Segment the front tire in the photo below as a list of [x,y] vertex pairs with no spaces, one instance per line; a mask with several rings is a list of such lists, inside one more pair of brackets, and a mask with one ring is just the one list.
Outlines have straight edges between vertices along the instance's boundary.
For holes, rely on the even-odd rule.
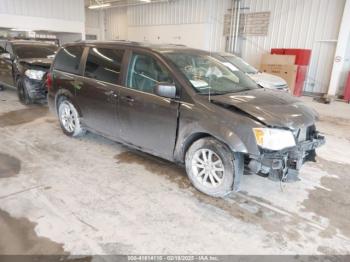
[[84,135],[86,133],[85,129],[82,128],[80,121],[79,113],[71,101],[64,97],[63,97],[59,99],[58,108],[58,115],[61,127],[63,131],[67,136],[72,137],[76,137]]
[[18,78],[16,82],[17,92],[19,100],[22,104],[27,105],[33,104],[33,101],[30,96],[22,78],[20,78],[22,77]]
[[213,138],[205,138],[197,141],[191,146],[187,152],[185,161],[186,165],[186,170],[189,178],[196,189],[205,194],[215,197],[224,197],[233,191],[234,175],[234,156],[231,150],[224,144]]

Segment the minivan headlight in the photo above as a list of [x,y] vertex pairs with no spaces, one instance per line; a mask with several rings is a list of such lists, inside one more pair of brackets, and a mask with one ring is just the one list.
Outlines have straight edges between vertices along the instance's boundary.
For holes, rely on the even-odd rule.
[[292,132],[287,130],[268,128],[253,128],[253,130],[257,144],[261,147],[269,150],[276,151],[288,148],[293,147],[296,145],[295,139]]
[[40,70],[26,70],[25,73],[26,76],[31,79],[38,80],[42,80],[45,74],[45,72]]

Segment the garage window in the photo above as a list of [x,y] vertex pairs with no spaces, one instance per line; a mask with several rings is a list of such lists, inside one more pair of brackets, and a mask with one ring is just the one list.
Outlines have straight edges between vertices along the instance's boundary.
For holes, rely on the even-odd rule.
[[86,64],[85,71],[85,77],[91,78],[113,84],[118,84],[119,82],[122,60],[123,60],[124,50],[112,49],[99,48],[93,47],[95,48],[90,48]]
[[55,69],[65,72],[73,74],[79,74],[80,63],[84,48],[81,46],[73,46],[69,47],[65,47],[61,49],[57,55],[54,66]]

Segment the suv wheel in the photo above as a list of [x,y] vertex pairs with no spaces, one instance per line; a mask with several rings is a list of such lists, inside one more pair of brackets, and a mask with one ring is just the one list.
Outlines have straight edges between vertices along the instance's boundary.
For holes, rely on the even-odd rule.
[[234,179],[234,158],[233,154],[227,146],[213,138],[205,138],[197,141],[191,146],[187,152],[185,161],[186,165],[186,169],[188,176],[195,188],[196,188],[203,193],[215,197],[223,197],[232,192]]
[[26,88],[22,78],[18,78],[16,82],[17,90],[18,97],[21,103],[25,105],[28,105],[33,103],[33,101],[30,97],[27,88]]
[[59,119],[61,127],[64,133],[68,136],[72,137],[76,137],[84,135],[86,132],[81,126],[79,115],[77,110],[73,104],[67,99],[65,98],[61,98],[60,100],[59,98],[58,113]]

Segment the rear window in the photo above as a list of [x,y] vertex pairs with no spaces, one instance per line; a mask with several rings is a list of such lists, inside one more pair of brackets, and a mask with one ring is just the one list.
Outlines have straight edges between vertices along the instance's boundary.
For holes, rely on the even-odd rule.
[[22,59],[37,58],[53,58],[58,48],[56,45],[44,45],[40,44],[36,45],[22,44],[14,44],[13,46],[14,52],[18,57]]
[[124,54],[124,50],[101,48],[93,47],[95,48],[90,48],[86,64],[85,71],[85,77],[91,78],[113,84],[118,84],[120,76],[121,66]]
[[60,50],[56,57],[54,65],[54,69],[73,74],[79,74],[80,63],[81,59],[84,49],[84,47],[80,46],[72,46],[70,47],[65,47]]

